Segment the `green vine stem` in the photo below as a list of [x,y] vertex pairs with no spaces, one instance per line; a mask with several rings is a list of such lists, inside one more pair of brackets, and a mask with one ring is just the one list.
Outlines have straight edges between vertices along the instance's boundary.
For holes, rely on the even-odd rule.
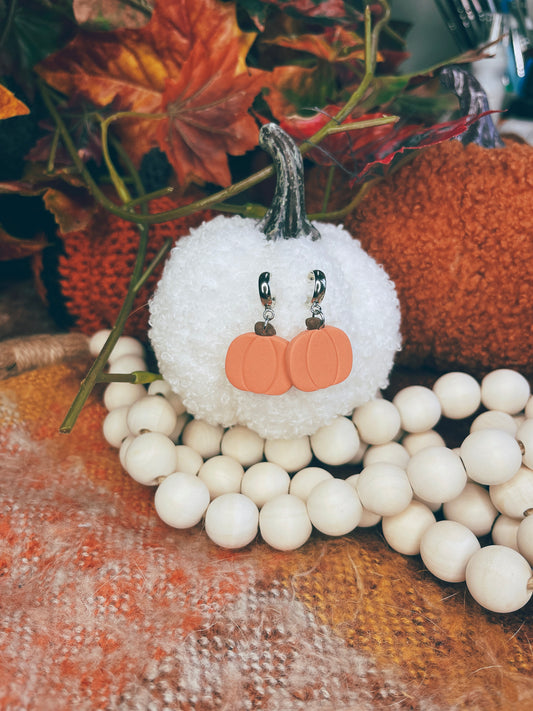
[[151,275],[157,266],[165,257],[172,247],[173,241],[171,238],[167,238],[138,281],[132,288],[136,295]]
[[113,349],[124,328],[126,320],[132,309],[134,300],[137,292],[135,288],[142,275],[142,271],[145,259],[148,241],[148,226],[142,224],[139,228],[139,245],[129,288],[117,318],[109,336],[86,376],[60,427],[60,433],[70,433],[79,414],[103,372]]
[[321,129],[307,141],[302,150],[303,154],[319,143],[333,129],[339,126],[351,113],[365,94],[374,78],[377,58],[377,44],[382,27],[387,23],[390,15],[390,9],[386,0],[378,0],[384,14],[372,29],[370,5],[366,4],[364,17],[365,27],[365,71],[361,83],[340,111]]
[[[103,372],[111,353],[123,331],[125,323],[132,309],[135,298],[141,286],[155,267],[157,257],[161,260],[166,252],[163,247],[143,273],[148,243],[149,225],[139,225],[139,245],[127,293],[114,325],[103,347],[80,386],[79,390],[60,428],[60,433],[70,433],[84,405],[98,382],[109,382],[109,374]],[[144,188],[137,172],[126,154],[119,149],[119,154],[126,166],[139,193],[144,195]],[[140,375],[135,373],[130,375],[118,374],[111,374],[120,382],[127,376],[126,382],[148,382],[157,378],[145,379],[153,374]],[[123,200],[131,200],[130,196],[121,178],[119,184],[114,183],[118,193],[122,194]],[[143,212],[147,213],[147,203],[140,206]],[[138,380],[139,376],[144,379]]]
[[[75,166],[86,182],[91,192],[101,205],[113,214],[138,224],[157,224],[189,215],[212,207],[231,198],[260,183],[274,174],[273,166],[269,166],[218,192],[194,202],[175,209],[155,214],[147,214],[131,213],[127,204],[120,206],[113,202],[102,192],[78,155],[70,134],[52,100],[48,89],[42,80],[38,80],[38,86],[46,106],[52,116]],[[390,12],[386,0],[380,0],[380,4],[383,9],[383,15],[373,28],[371,24],[371,12],[369,7],[365,7],[365,72],[361,83],[341,110],[321,129],[308,139],[300,148],[303,155],[319,143],[332,131],[347,130],[339,125],[352,111],[367,91],[374,76],[377,53],[377,43],[380,31],[388,19]],[[109,122],[118,118],[132,117],[162,119],[165,114],[144,114],[136,112],[120,112],[105,120]],[[381,122],[383,118],[370,120]]]
[[134,371],[131,373],[100,373],[97,378],[97,383],[124,382],[134,384],[148,384],[157,380],[162,380],[162,376],[156,373],[152,373],[147,371]]

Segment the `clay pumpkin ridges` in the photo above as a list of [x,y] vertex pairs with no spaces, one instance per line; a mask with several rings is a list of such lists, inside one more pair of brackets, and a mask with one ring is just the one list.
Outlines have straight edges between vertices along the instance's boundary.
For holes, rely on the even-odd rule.
[[286,353],[288,371],[294,386],[300,390],[308,392],[326,388],[344,381],[351,372],[353,360],[351,345],[347,335],[340,329],[330,326],[326,326],[320,329],[304,331],[297,335],[290,343]]
[[228,349],[225,362],[225,369],[228,379],[233,386],[241,390],[258,394],[275,395],[280,395],[286,392],[291,386],[285,363],[285,354],[288,344],[286,340],[278,336],[259,336],[252,332],[241,335],[234,339]]

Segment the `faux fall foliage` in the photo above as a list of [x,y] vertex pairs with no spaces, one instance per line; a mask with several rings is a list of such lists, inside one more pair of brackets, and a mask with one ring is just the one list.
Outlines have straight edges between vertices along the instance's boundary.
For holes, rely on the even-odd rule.
[[[365,50],[362,3],[339,0],[237,0],[231,3],[217,0],[141,3],[132,15],[130,3],[66,0],[52,7],[40,0],[32,0],[28,6],[17,5],[12,24],[4,30],[0,56],[4,76],[15,83],[0,87],[0,142],[5,129],[4,152],[13,147],[9,132],[22,121],[40,119],[37,144],[24,144],[29,151],[23,174],[10,176],[0,183],[0,192],[42,201],[58,224],[58,238],[37,233],[26,239],[6,228],[0,204],[0,250],[4,259],[43,251],[43,246],[58,240],[60,258],[47,246],[45,263],[57,262],[61,295],[81,330],[110,326],[130,276],[123,257],[133,261],[137,246],[137,231],[121,204],[141,196],[134,175],[151,149],[159,151],[171,174],[158,186],[176,193],[173,205],[183,205],[231,184],[255,163],[259,124],[273,119],[304,144],[336,112],[363,81]],[[348,125],[397,113],[398,124],[332,134],[306,156],[323,166],[322,173],[335,169],[331,205],[342,195],[357,204],[360,184],[395,167],[408,150],[444,142],[363,192],[367,195],[353,216],[333,216],[329,219],[343,221],[396,280],[402,303],[405,361],[415,364],[425,361],[444,368],[449,362],[469,368],[508,363],[519,366],[529,356],[517,357],[517,343],[528,343],[530,317],[521,312],[531,288],[526,275],[516,298],[514,278],[506,281],[507,301],[497,301],[505,310],[505,342],[479,360],[481,334],[486,332],[486,319],[470,314],[470,301],[454,302],[453,274],[442,269],[442,246],[451,238],[443,217],[427,222],[429,212],[409,210],[408,205],[420,205],[420,193],[441,179],[455,183],[455,168],[434,170],[442,157],[460,149],[451,138],[466,130],[472,118],[451,113],[457,105],[451,94],[437,90],[433,70],[422,76],[399,76],[394,69],[405,53],[398,34],[381,32],[374,78],[343,123]],[[468,214],[478,224],[477,212],[457,207],[462,217],[454,237],[466,262],[492,286],[494,273],[484,265],[483,235],[469,242]],[[45,116],[36,76],[72,139],[75,152],[98,187],[113,198],[102,210],[66,146],[57,118]],[[203,218],[201,214],[151,228],[149,255],[156,253],[162,233],[176,236]],[[126,331],[142,337],[146,328],[146,304],[157,270],[139,297],[138,307],[126,322]],[[508,263],[510,253],[525,261],[523,239],[498,242],[499,264]],[[442,294],[433,290],[447,272],[452,280],[446,285],[448,321],[440,319]],[[488,200],[473,186],[472,204],[489,219]],[[46,41],[25,46],[20,30],[29,21],[33,38],[41,33]],[[328,182],[320,178],[325,189],[314,205],[318,213],[328,208]],[[409,237],[399,215],[421,215]],[[245,215],[262,214],[260,205],[229,206]],[[169,203],[150,199],[149,213],[165,212]],[[511,162],[494,156],[487,163],[501,165],[503,182]],[[514,178],[498,194],[512,202]],[[372,4],[374,24],[382,15],[386,3]],[[257,188],[244,199],[269,201]],[[93,272],[80,278],[80,265],[91,262]],[[482,158],[475,175],[484,173]],[[118,192],[108,189],[109,176]],[[31,116],[19,116],[27,105]],[[105,287],[108,277],[117,289]],[[426,317],[435,326],[425,330]],[[139,202],[130,210],[139,215]]]

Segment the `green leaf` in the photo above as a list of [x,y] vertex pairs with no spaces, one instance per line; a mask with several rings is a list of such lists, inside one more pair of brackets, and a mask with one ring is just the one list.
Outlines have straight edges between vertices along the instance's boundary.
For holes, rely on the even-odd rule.
[[71,0],[11,0],[12,6],[6,13],[6,21],[1,34],[0,57],[0,74],[11,76],[31,94],[33,86],[31,71],[34,65],[64,45],[75,33],[76,29]]
[[371,96],[371,105],[383,107],[387,105],[403,92],[411,81],[411,77],[408,75],[394,76],[389,76],[376,77],[372,85],[373,90]]

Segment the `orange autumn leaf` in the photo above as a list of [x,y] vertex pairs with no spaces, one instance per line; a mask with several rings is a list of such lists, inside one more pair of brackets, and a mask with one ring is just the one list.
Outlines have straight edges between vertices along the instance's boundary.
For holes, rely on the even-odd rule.
[[50,187],[44,191],[43,200],[46,207],[54,216],[55,221],[58,226],[60,235],[86,228],[93,216],[95,209],[94,201],[88,193],[82,190],[77,190],[64,185],[61,190]]
[[17,116],[26,115],[30,113],[29,108],[21,101],[15,97],[15,95],[4,86],[0,84],[0,119],[8,119]]
[[39,234],[33,239],[21,239],[11,235],[0,226],[0,261],[7,261],[26,258],[40,253],[47,245],[47,241],[44,234]]
[[320,89],[321,84],[317,80],[317,70],[313,67],[304,67],[296,65],[274,67],[272,74],[272,81],[265,99],[274,117],[279,121],[285,117],[298,112],[302,101],[307,109],[321,105],[325,102],[316,95],[317,85]]
[[226,154],[241,155],[257,146],[258,132],[256,123],[247,110],[264,83],[263,72],[251,70],[241,73],[234,72],[238,62],[238,48],[232,44],[227,47],[220,47],[217,52],[210,52],[208,48],[198,44],[183,67],[177,79],[168,80],[162,101],[167,106],[168,119],[159,123],[158,130],[159,147],[166,153],[177,174],[180,183],[184,183],[188,175],[193,175],[207,181],[226,186],[232,182]]
[[[255,34],[241,32],[237,22],[234,5],[212,0],[183,0],[168,3],[158,0],[150,21],[145,27],[135,30],[122,29],[100,34],[81,33],[65,48],[48,58],[37,67],[38,72],[51,85],[67,95],[81,95],[96,105],[103,107],[113,103],[114,110],[161,114],[170,99],[180,106],[180,97],[176,95],[176,87],[181,87],[185,94],[182,103],[190,104],[191,98],[187,93],[187,86],[192,73],[190,58],[194,56],[198,65],[195,69],[209,86],[202,94],[221,97],[230,80],[238,82],[242,92],[240,102],[228,101],[228,108],[238,112],[225,120],[240,137],[244,148],[237,146],[237,141],[223,140],[220,145],[224,151],[243,153],[257,137],[256,130],[252,132],[247,111],[254,97],[260,90],[259,74],[268,77],[268,73],[248,70],[244,61]],[[190,147],[183,124],[185,120],[181,111],[181,130],[176,132],[187,145],[186,155],[180,156],[176,148],[167,143],[165,149],[181,181],[186,182],[194,177],[223,184],[227,184],[227,160],[215,159],[216,168],[208,171],[198,166],[212,164],[211,141]],[[161,119],[133,119],[116,122],[113,127],[137,166],[146,152],[161,142]],[[216,70],[216,77],[208,75],[207,68],[220,70],[222,56],[231,56],[233,64],[224,60],[224,73]],[[202,154],[200,162],[187,160],[191,153]],[[219,57],[218,68],[211,61],[214,56]],[[195,76],[193,80],[197,90],[201,88]],[[218,127],[212,124],[211,130],[216,133]]]
[[[326,28],[321,34],[303,34],[292,36],[279,36],[265,43],[276,45],[294,50],[308,53],[328,62],[344,62],[356,60],[364,60],[364,40],[354,32],[340,26]],[[382,56],[377,56],[379,61]]]

